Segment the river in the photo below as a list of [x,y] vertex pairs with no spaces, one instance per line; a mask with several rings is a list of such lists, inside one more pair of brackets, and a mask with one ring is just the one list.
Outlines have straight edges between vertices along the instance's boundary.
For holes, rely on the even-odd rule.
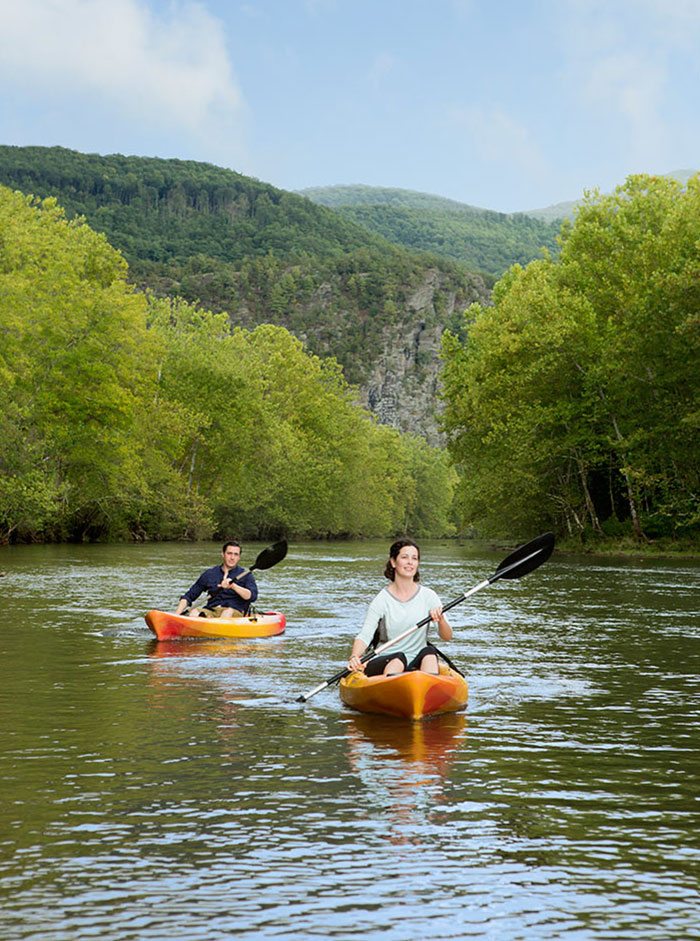
[[[3,624],[0,633],[0,858],[2,862],[0,936],[7,941],[324,938],[417,939],[681,939],[700,938],[700,561],[559,555],[520,581],[498,581],[449,612],[456,636],[444,649],[465,671],[471,688],[466,712],[414,723],[352,713],[330,688],[302,705],[295,698],[343,666],[368,600],[381,586],[387,542],[292,543],[286,560],[259,575],[260,606],[284,611],[289,621],[285,635],[248,641],[152,641],[142,616],[150,607],[173,609],[179,594],[220,557],[216,544],[22,546],[0,549]],[[491,575],[507,551],[432,541],[423,547],[422,579],[447,601]],[[263,544],[246,545],[242,561],[250,565]]]

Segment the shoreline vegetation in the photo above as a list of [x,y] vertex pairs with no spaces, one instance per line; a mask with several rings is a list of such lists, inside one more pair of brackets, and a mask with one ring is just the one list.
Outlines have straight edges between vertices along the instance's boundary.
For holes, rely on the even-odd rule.
[[665,541],[640,543],[630,539],[602,543],[598,542],[590,542],[578,543],[565,538],[558,542],[554,551],[564,555],[581,555],[601,557],[607,557],[663,559],[677,559],[681,558],[700,559],[700,546],[690,544]]
[[458,324],[443,335],[442,364],[445,449],[377,422],[335,358],[314,354],[284,326],[264,322],[247,329],[180,296],[160,296],[131,284],[126,259],[81,218],[69,219],[55,197],[41,199],[0,186],[0,404],[4,418],[0,434],[0,545],[18,542],[196,540],[234,533],[247,540],[385,538],[408,532],[418,538],[487,538],[555,531],[559,551],[608,555],[697,555],[700,542],[700,176],[683,185],[667,178],[633,176],[610,196],[586,193],[573,222],[562,225],[559,254],[512,267],[496,282],[490,303],[471,304]]
[[409,529],[419,535],[455,533],[450,516],[456,472],[449,466],[447,454],[418,438],[377,423],[357,402],[357,394],[334,359],[314,356],[285,328],[264,323],[252,330],[232,326],[225,314],[214,314],[179,298],[159,298],[137,291],[127,280],[127,262],[82,220],[68,220],[54,198],[40,200],[0,187],[0,324],[5,341],[0,357],[0,542],[196,539],[234,532],[242,538],[373,536]]
[[495,286],[492,305],[473,304],[466,313],[462,338],[446,332],[443,347],[448,448],[459,473],[456,498],[462,518],[475,530],[530,532],[549,527],[571,543],[602,548],[631,546],[634,553],[652,545],[694,547],[700,544],[700,257],[700,176],[692,177],[685,187],[670,178],[633,175],[609,197],[589,192],[578,208],[574,222],[562,225],[560,256],[513,267]]

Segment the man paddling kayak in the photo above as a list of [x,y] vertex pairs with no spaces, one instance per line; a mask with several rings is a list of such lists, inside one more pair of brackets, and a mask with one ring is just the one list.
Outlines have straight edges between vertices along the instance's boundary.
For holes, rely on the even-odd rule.
[[194,603],[202,592],[207,592],[209,596],[207,603],[201,608],[192,607],[188,613],[193,617],[199,616],[229,618],[244,616],[248,611],[250,604],[257,600],[258,590],[253,573],[238,564],[241,553],[240,543],[236,541],[227,541],[222,548],[222,563],[204,571],[191,588],[181,597],[174,614],[181,614]]
[[364,670],[367,676],[389,675],[411,670],[420,670],[434,674],[439,673],[437,648],[427,643],[427,626],[419,628],[407,637],[390,653],[376,657],[362,664],[361,657],[371,642],[379,621],[384,618],[388,641],[422,621],[429,613],[432,622],[437,623],[439,636],[444,640],[452,639],[452,629],[444,615],[439,597],[432,589],[417,585],[419,578],[420,549],[411,539],[401,539],[391,546],[384,574],[391,582],[371,602],[362,627],[353,644],[348,666],[351,671]]

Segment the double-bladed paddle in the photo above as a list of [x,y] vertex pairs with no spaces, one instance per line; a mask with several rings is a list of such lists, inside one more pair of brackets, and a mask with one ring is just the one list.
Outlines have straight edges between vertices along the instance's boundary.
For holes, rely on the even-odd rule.
[[[544,563],[551,555],[554,548],[555,538],[550,531],[539,536],[517,549],[501,562],[494,574],[447,604],[443,608],[444,613],[480,590],[500,579],[515,579],[524,576]],[[362,656],[361,661],[365,662],[380,654],[431,621],[429,616],[396,637],[379,646],[376,650],[367,652]],[[308,692],[297,697],[297,702],[305,702],[318,693],[353,672],[347,668],[339,672]]]

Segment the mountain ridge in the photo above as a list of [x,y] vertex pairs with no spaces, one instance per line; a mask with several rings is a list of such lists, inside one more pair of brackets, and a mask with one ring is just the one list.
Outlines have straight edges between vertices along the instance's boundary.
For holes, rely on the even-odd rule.
[[[233,326],[252,328],[263,322],[284,326],[319,356],[336,358],[363,402],[383,423],[439,441],[439,355],[442,332],[464,330],[463,312],[474,302],[489,303],[489,287],[511,264],[526,264],[546,250],[555,255],[558,226],[516,214],[504,214],[413,191],[359,187],[365,204],[336,209],[316,204],[309,198],[208,163],[173,159],[91,154],[60,148],[0,146],[0,183],[39,198],[54,196],[70,218],[80,215],[126,256],[133,284],[160,296],[179,296],[216,312],[226,312]],[[378,189],[384,193],[385,205],[371,203]],[[418,198],[419,208],[404,205]]]
[[[492,213],[505,217],[527,216],[549,222],[571,218],[574,209],[582,200],[573,200],[563,201],[539,208],[505,212],[477,206],[439,195],[405,188],[377,186],[358,183],[356,184],[337,184],[309,187],[292,191],[320,204],[333,208],[354,205],[409,205],[413,208],[438,209],[479,213]],[[672,171],[660,175],[673,178],[684,184],[693,176],[700,171],[686,168]]]
[[283,326],[318,356],[336,358],[364,404],[385,424],[438,442],[438,394],[439,352],[443,330],[461,330],[463,312],[473,301],[488,302],[489,292],[481,277],[451,259],[406,249],[302,197],[214,165],[188,161],[79,153],[65,148],[24,148],[0,146],[0,183],[36,198],[54,197],[70,219],[80,216],[123,254],[129,265],[129,278],[138,288],[162,296],[178,296],[215,312],[226,312],[232,325],[251,329],[264,322]]

